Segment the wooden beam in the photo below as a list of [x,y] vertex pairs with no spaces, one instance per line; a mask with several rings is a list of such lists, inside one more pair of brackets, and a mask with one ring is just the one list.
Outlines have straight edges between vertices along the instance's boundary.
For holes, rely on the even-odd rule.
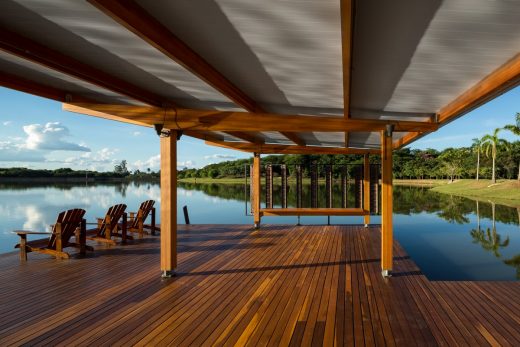
[[189,136],[200,139],[206,141],[224,141],[224,137],[219,134],[214,133],[210,132],[189,131],[188,131],[183,131],[183,135]]
[[359,208],[266,208],[260,210],[261,216],[365,216],[369,214],[369,211]]
[[161,106],[164,100],[156,95],[146,90],[108,74],[100,70],[83,63],[73,58],[49,48],[22,36],[0,27],[0,50],[41,65],[59,72],[90,83],[122,95],[124,95],[151,105]]
[[[370,167],[369,154],[365,154],[364,157],[364,164],[363,187],[363,209],[369,211],[370,211]],[[370,222],[370,214],[366,214],[365,216],[364,214],[364,222],[366,228]]]
[[381,153],[377,150],[373,149],[360,149],[337,147],[302,146],[287,145],[269,144],[257,145],[249,143],[221,141],[206,141],[206,144],[219,147],[247,152],[256,152],[264,154],[368,154],[366,153],[375,154]]
[[395,148],[399,148],[407,144],[422,135],[426,135],[428,133],[416,132],[410,132],[406,134],[406,135],[395,141],[394,140],[393,147]]
[[180,130],[205,131],[234,131],[257,132],[267,131],[306,132],[323,132],[356,131],[367,132],[384,130],[388,124],[394,125],[394,131],[431,131],[437,129],[437,124],[429,122],[397,121],[389,121],[362,119],[345,119],[340,117],[320,116],[285,115],[265,113],[258,113],[206,110],[184,109],[180,108],[168,109],[147,106],[117,105],[76,103],[72,104],[64,104],[63,109],[72,112],[100,117],[106,114],[151,125],[159,123],[163,124],[165,128]]
[[382,274],[386,277],[390,275],[393,267],[393,223],[392,219],[393,207],[393,197],[392,148],[392,137],[387,135],[385,131],[381,131],[381,152],[382,174],[382,192],[381,199],[382,203],[381,226],[382,239],[381,250],[381,262]]
[[206,82],[238,105],[251,112],[261,112],[260,107],[249,97],[212,66],[203,58],[193,50],[135,2],[131,0],[90,0],[88,1],[106,14],[176,62]]
[[353,8],[352,0],[341,0],[340,4],[341,22],[342,53],[343,81],[344,111],[344,117],[349,119],[350,109],[350,95],[351,73],[352,39],[353,29],[352,31],[353,23]]
[[93,100],[82,96],[74,95],[70,92],[29,80],[23,78],[6,72],[0,71],[0,86],[8,88],[37,96],[62,102],[93,102]]
[[[341,20],[342,51],[343,84],[344,108],[344,119],[350,119],[350,91],[352,62],[352,58],[353,26],[353,5],[352,0],[341,0],[340,4]],[[348,148],[348,140],[349,134],[345,131],[345,147]]]
[[261,169],[260,165],[261,165],[260,153],[254,153],[253,162],[253,177],[252,175],[253,181],[253,198],[252,205],[253,203],[254,225],[255,228],[259,228],[261,220],[261,207],[260,209],[261,201]]
[[177,170],[176,166],[177,160],[177,132],[171,130],[170,137],[160,137],[161,159],[161,252],[160,256],[161,260],[161,269],[163,277],[171,277],[177,266]]
[[297,145],[302,146],[306,146],[306,142],[296,133],[290,132],[281,132],[281,134],[293,142]]
[[227,131],[228,134],[245,141],[255,144],[261,144],[265,143],[265,139],[257,135],[251,133],[247,133],[239,131]]
[[[128,0],[88,0],[93,5],[160,51],[171,59],[175,61],[200,78],[234,102],[249,112],[260,113],[266,112],[263,108],[239,88],[231,82],[215,68],[163,25],[136,3]],[[305,142],[294,133],[282,132],[284,136],[298,145],[305,145]],[[262,139],[258,137],[248,139],[237,132],[235,135],[229,134],[253,143],[261,143]]]
[[[518,54],[487,76],[465,92],[447,105],[440,109],[438,113],[438,122],[443,125],[465,114],[516,86],[520,83],[520,54]],[[401,140],[394,143],[394,147],[402,147],[416,140],[425,134],[421,132],[410,133]]]

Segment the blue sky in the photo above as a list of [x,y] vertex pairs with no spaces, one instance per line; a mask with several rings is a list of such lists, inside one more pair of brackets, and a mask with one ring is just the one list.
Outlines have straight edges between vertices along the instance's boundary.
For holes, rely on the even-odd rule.
[[[116,163],[126,159],[131,170],[149,168],[155,171],[159,165],[159,139],[152,129],[65,112],[61,110],[61,103],[45,99],[0,87],[0,167],[56,168],[63,167],[104,171],[111,171]],[[520,86],[414,143],[409,147],[422,149],[429,148],[442,149],[448,147],[469,146],[473,137],[480,137],[498,127],[513,123],[516,112],[520,112]],[[249,154],[205,145],[203,141],[183,136],[178,147],[178,167],[201,167],[210,163],[239,158],[247,158]],[[502,137],[509,140],[514,140],[513,134],[503,132]]]

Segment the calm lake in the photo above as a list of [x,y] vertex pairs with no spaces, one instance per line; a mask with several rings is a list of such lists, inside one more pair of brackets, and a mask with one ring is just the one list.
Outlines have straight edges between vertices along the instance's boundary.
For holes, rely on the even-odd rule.
[[[396,238],[430,280],[520,280],[520,208],[514,208],[488,202],[483,202],[431,192],[426,188],[395,186],[394,191],[394,232]],[[18,238],[11,230],[49,231],[48,225],[54,222],[59,211],[79,207],[87,210],[87,220],[93,221],[97,217],[102,217],[109,206],[123,202],[128,205],[127,211],[136,211],[141,201],[149,199],[160,200],[160,189],[157,184],[143,183],[117,184],[76,185],[70,184],[48,185],[18,185],[6,184],[0,185],[0,253],[12,252]],[[182,206],[188,206],[191,224],[252,224],[252,217],[246,214],[250,206],[244,202],[249,199],[249,193],[242,184],[196,184],[180,183],[178,189],[179,223],[184,223]],[[274,223],[296,224],[297,217],[267,217],[262,219],[263,224]],[[362,224],[362,217],[331,217],[331,224]],[[327,217],[301,217],[301,224],[327,224]],[[304,185],[303,201],[308,201],[309,187]],[[278,198],[281,194],[275,189],[275,208],[280,206]],[[337,191],[334,197],[334,206],[339,206],[340,197]],[[372,223],[379,223],[379,216],[371,216]],[[319,206],[323,207],[325,197],[322,193]],[[290,193],[288,204],[294,206]],[[353,199],[353,193],[348,198]]]

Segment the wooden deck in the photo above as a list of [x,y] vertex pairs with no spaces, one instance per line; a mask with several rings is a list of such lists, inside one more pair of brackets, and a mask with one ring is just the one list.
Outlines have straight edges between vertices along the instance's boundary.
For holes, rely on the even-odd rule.
[[249,226],[201,225],[181,228],[179,235],[179,260],[178,277],[168,280],[159,279],[159,237],[151,237],[135,241],[129,245],[98,249],[93,256],[57,261],[45,255],[29,254],[29,262],[20,266],[17,253],[0,256],[0,345],[176,345],[319,345],[520,345],[520,282],[429,282],[398,244],[394,244],[395,254],[394,278],[383,280],[380,274],[380,232],[378,226],[367,229],[357,226],[294,226],[266,225],[254,232]]

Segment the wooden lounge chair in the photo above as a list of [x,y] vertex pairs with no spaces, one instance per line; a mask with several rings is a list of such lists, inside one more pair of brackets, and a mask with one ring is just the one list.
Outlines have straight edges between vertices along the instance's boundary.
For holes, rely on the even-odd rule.
[[[85,223],[88,225],[96,225],[96,228],[89,229],[86,231],[87,239],[110,244],[116,244],[112,237],[120,237],[123,243],[125,243],[127,239],[133,239],[129,236],[127,236],[127,215],[125,212],[127,206],[124,204],[117,204],[109,208],[104,218],[98,218],[96,223]],[[122,232],[118,232],[120,228]]]
[[[32,252],[36,252],[53,255],[58,259],[63,258],[67,259],[70,258],[69,253],[63,251],[64,248],[71,247],[75,247],[80,249],[80,254],[84,255],[86,250],[94,251],[92,247],[86,245],[86,230],[84,216],[86,211],[82,209],[72,209],[59,213],[56,223],[52,227],[52,232],[36,232],[19,230],[15,231],[20,237],[20,243],[15,246],[15,248],[20,248],[20,258],[23,262],[27,260],[27,253]],[[49,239],[27,241],[27,235],[49,235]],[[73,234],[75,237],[75,242],[69,242]]]
[[[146,230],[150,230],[151,235],[155,235],[156,228],[155,219],[155,210],[154,206],[155,202],[154,200],[148,200],[141,203],[138,212],[130,212],[127,231],[132,232],[138,232],[141,237]],[[151,224],[144,224],[149,215],[151,215]]]

